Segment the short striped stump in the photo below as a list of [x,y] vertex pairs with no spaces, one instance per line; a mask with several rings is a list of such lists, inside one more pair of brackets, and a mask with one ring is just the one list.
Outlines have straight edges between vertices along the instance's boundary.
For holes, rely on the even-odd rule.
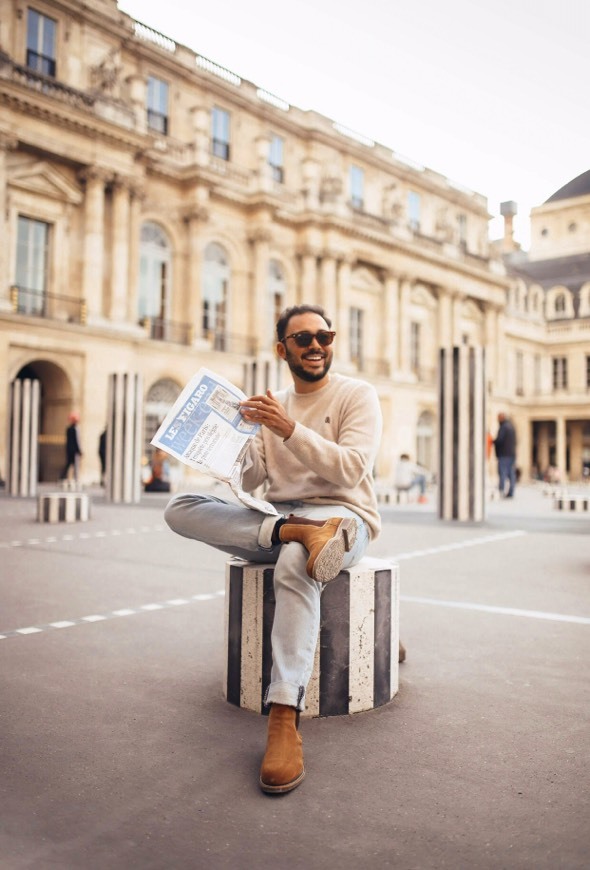
[[554,507],[559,510],[565,511],[584,512],[588,512],[590,509],[590,496],[576,495],[562,495],[558,497],[554,497]]
[[[321,717],[341,715],[370,710],[388,703],[398,692],[399,623],[399,566],[381,560],[365,558],[354,567],[346,570],[324,587],[321,597],[320,629],[312,675],[306,691],[306,716]],[[275,604],[273,584],[274,566],[230,560],[226,567],[225,626],[226,650],[226,670],[224,676],[224,697],[232,704],[259,713],[264,713],[263,697],[270,680],[272,660],[271,633]]]
[[79,521],[88,521],[90,514],[90,500],[88,494],[79,492],[55,492],[38,495],[37,516],[38,522],[47,523],[57,523],[62,522],[71,523]]

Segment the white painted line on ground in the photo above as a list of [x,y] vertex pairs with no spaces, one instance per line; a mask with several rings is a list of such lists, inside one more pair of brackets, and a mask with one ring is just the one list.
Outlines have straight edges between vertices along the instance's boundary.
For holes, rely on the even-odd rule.
[[405,602],[475,611],[504,615],[518,616],[528,618],[587,625],[590,625],[590,617],[578,616],[538,611],[465,602],[450,601],[416,596],[409,596],[401,595],[400,600]]
[[62,534],[61,537],[53,536],[46,536],[44,539],[32,538],[25,541],[16,540],[0,542],[0,549],[21,547],[30,545],[33,546],[45,543],[67,542],[79,540],[87,540],[95,538],[104,538],[109,535],[114,536],[120,536],[123,534],[137,534],[140,532],[159,532],[167,530],[167,527],[160,524],[157,524],[151,527],[143,526],[139,529],[135,528],[128,528],[124,530],[115,529],[108,531],[100,530],[92,532],[82,531],[77,534],[67,533]]

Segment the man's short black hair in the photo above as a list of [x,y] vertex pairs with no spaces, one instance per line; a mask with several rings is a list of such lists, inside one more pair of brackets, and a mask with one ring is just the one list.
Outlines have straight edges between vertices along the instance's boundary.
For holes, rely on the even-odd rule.
[[325,321],[328,327],[332,326],[331,320],[326,314],[323,308],[319,305],[307,304],[292,306],[285,309],[281,314],[276,325],[277,339],[280,341],[285,338],[286,331],[289,320],[295,316],[307,313],[315,313],[322,317]]

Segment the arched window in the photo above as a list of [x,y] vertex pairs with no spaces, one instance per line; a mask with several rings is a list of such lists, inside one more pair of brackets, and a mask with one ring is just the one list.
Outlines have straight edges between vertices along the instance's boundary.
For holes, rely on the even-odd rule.
[[224,350],[226,345],[228,294],[230,275],[230,265],[225,249],[217,243],[211,243],[205,248],[203,271],[202,313],[201,332],[203,337],[211,340],[215,349]]
[[555,313],[563,315],[566,310],[566,298],[564,293],[560,293],[556,295],[554,302],[554,307]]
[[140,243],[140,267],[138,301],[138,315],[140,319],[148,317],[159,321],[161,327],[168,314],[170,303],[171,273],[171,245],[165,232],[156,224],[152,222],[146,222],[141,226]]
[[270,320],[268,332],[269,340],[269,344],[274,344],[275,336],[275,326],[281,313],[285,307],[286,293],[286,282],[281,264],[277,260],[271,259],[269,263],[268,276],[268,297],[267,308]]

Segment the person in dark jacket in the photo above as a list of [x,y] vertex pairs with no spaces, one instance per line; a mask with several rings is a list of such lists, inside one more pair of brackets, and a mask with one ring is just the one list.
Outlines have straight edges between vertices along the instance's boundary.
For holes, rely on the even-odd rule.
[[66,430],[66,443],[65,447],[66,455],[66,464],[61,475],[62,479],[67,479],[70,467],[73,467],[74,473],[74,480],[78,483],[80,457],[82,456],[78,427],[79,419],[79,415],[74,412],[69,415],[69,425]]
[[[514,426],[504,413],[500,412],[498,416],[499,429],[494,442],[495,451],[498,462],[499,488],[501,497],[511,498],[514,494],[516,479],[516,434]],[[508,490],[506,493],[506,483],[508,483]]]

